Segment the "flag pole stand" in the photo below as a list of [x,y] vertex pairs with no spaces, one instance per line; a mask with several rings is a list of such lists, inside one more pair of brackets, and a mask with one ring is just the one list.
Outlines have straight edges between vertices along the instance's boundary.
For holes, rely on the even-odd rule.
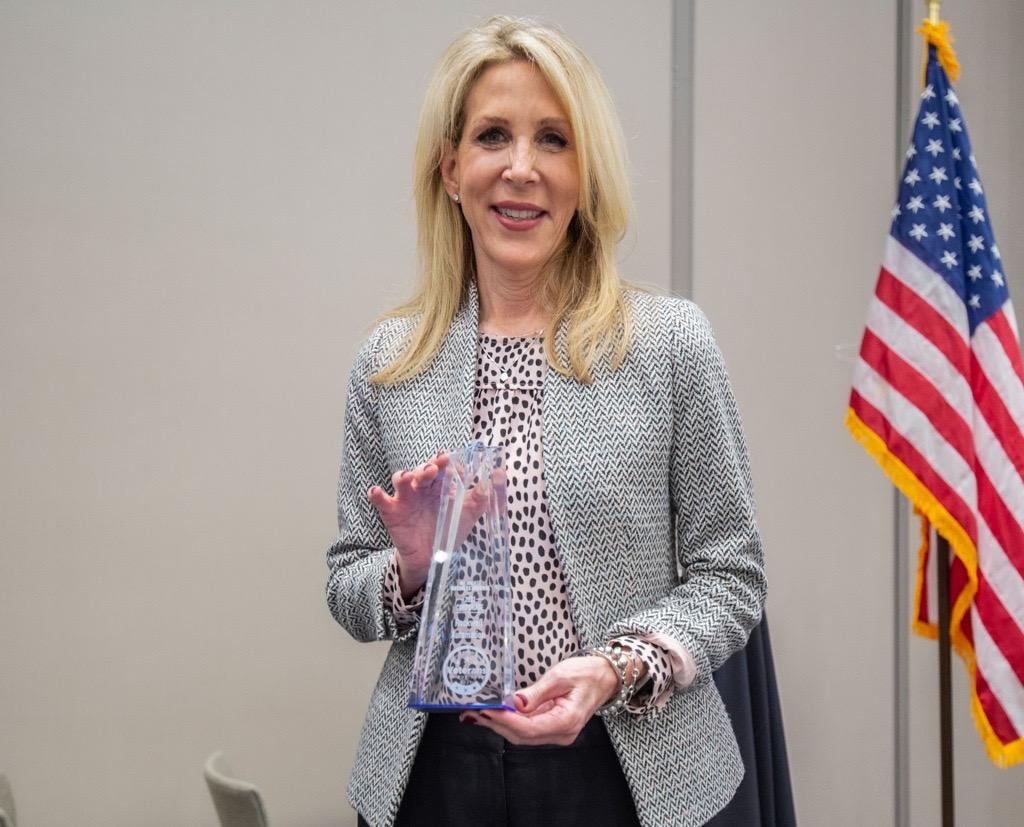
[[951,690],[951,663],[949,579],[950,561],[950,551],[948,541],[937,533],[936,549],[938,617],[940,746],[942,827],[954,827],[954,783]]

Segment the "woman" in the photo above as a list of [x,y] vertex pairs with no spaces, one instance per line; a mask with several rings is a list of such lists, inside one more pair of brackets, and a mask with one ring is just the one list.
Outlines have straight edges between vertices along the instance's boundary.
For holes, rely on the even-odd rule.
[[[348,796],[365,824],[702,824],[727,803],[743,775],[735,738],[710,674],[743,643],[760,616],[766,587],[741,424],[721,358],[704,315],[692,303],[627,288],[616,273],[615,250],[630,211],[621,130],[605,86],[590,60],[561,33],[528,20],[493,18],[457,39],[442,57],[428,89],[418,135],[414,180],[423,274],[417,295],[378,326],[360,352],[351,373],[339,491],[339,537],[329,550],[328,602],[335,619],[360,641],[393,640],[364,724]],[[474,439],[506,445],[518,710],[426,715],[406,708],[422,590],[430,559],[444,452]]]

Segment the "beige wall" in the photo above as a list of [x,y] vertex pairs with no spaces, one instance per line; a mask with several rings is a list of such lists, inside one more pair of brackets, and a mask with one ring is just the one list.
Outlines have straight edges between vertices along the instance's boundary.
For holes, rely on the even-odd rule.
[[852,366],[835,358],[834,345],[859,339],[894,193],[895,15],[892,3],[837,4],[807,1],[780,3],[697,3],[695,58],[694,296],[711,317],[735,384],[748,435],[768,564],[768,605],[799,817],[805,824],[890,824],[893,810],[891,637],[892,589],[891,495],[876,469],[842,427]]
[[[34,2],[0,4],[0,499],[0,770],[11,775],[24,825],[214,825],[201,774],[204,756],[217,747],[262,788],[276,824],[351,823],[343,793],[361,718],[384,647],[354,644],[331,620],[323,603],[324,549],[331,538],[344,380],[370,318],[408,291],[414,262],[409,170],[416,111],[430,65],[453,33],[492,11],[543,13],[560,22],[601,65],[620,105],[632,154],[640,230],[623,248],[626,275],[664,288],[669,284],[671,4],[541,3],[106,3]],[[698,1],[695,20],[694,294],[712,317],[746,420],[769,563],[770,613],[799,815],[803,824],[889,824],[893,810],[891,493],[881,475],[841,427],[852,366],[834,357],[834,345],[858,340],[895,189],[895,3]],[[1014,294],[1024,304],[1024,216],[1010,194],[1020,191],[1021,100],[1023,12],[1015,0],[987,0],[962,11],[949,1],[966,75],[960,87]],[[1002,774],[987,764],[964,713],[962,677],[958,674],[958,789],[962,824],[1003,825],[1024,809],[1018,770]],[[912,824],[935,824],[933,645],[912,647]]]
[[428,72],[448,40],[482,16],[499,11],[549,14],[574,35],[602,67],[622,111],[633,161],[641,233],[626,243],[625,269],[633,278],[668,286],[671,9],[667,2],[647,3],[624,16],[618,2],[323,2],[83,3],[33,1],[0,4],[0,410],[3,434],[0,465],[0,771],[10,773],[24,825],[212,825],[216,821],[200,772],[207,753],[222,747],[237,769],[260,784],[275,824],[307,826],[353,822],[343,792],[369,692],[385,650],[351,642],[326,610],[324,551],[332,538],[345,380],[358,343],[373,316],[407,292],[413,276],[413,224],[409,185],[415,121]]
[[[893,501],[890,485],[842,426],[853,364],[835,357],[836,344],[856,352],[897,186],[893,170],[896,147],[897,4],[880,0],[851,4],[798,0],[782,3],[697,1],[695,33],[694,297],[711,316],[735,383],[749,438],[769,568],[769,608],[799,817],[805,824],[892,824],[896,795],[893,764]],[[1024,169],[1017,156],[1024,133],[1020,40],[1024,33],[1024,6],[1014,0],[987,0],[983,3],[945,3],[965,71],[959,89],[1016,304],[1024,303],[1024,218],[1018,198]],[[1000,772],[987,761],[968,717],[964,671],[954,662],[958,824],[1019,825],[1024,806],[1019,768]],[[910,645],[910,824],[939,824],[936,648],[915,638]],[[913,19],[923,18],[923,4],[914,3]]]

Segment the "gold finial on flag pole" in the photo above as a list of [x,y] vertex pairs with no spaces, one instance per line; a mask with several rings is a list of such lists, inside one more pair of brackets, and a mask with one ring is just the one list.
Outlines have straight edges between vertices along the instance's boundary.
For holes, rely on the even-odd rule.
[[925,37],[925,64],[927,60],[927,47],[929,43],[937,48],[937,56],[951,81],[956,82],[959,78],[959,65],[952,45],[953,39],[949,31],[949,24],[941,20],[941,0],[925,0],[928,12],[928,16],[917,31]]

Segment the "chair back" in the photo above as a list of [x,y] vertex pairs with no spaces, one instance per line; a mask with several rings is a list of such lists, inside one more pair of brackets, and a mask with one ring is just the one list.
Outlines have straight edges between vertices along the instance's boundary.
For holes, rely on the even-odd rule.
[[207,759],[204,770],[204,774],[220,823],[221,827],[268,827],[268,822],[259,790],[255,785],[235,778],[226,763],[221,752],[215,752]]
[[9,781],[5,775],[0,772],[0,827],[16,827],[17,823],[15,806],[13,794]]

